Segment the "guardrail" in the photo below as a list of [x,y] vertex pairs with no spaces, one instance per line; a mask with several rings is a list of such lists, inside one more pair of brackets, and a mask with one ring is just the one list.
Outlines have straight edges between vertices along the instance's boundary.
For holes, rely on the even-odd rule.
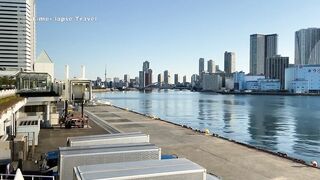
[[17,91],[16,89],[10,89],[8,90],[1,90],[0,93],[0,98],[5,98],[6,97],[15,95]]
[[[24,179],[29,180],[29,179],[32,180],[55,180],[55,177],[53,176],[49,176],[33,175],[23,175]],[[0,174],[0,180],[14,179],[15,175],[16,174]]]

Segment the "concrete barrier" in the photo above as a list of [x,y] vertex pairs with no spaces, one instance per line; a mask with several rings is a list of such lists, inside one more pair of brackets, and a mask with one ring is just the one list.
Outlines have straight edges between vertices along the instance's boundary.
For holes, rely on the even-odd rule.
[[0,98],[3,98],[15,95],[16,93],[16,89],[12,89],[8,90],[1,90],[0,93]]

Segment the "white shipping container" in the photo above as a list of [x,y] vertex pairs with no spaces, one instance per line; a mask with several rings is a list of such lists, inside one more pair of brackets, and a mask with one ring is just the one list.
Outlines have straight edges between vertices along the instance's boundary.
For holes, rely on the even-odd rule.
[[126,162],[106,164],[101,164],[85,166],[78,166],[74,168],[74,172],[73,180],[109,180],[120,179],[125,180],[129,179],[144,180],[166,180],[170,179],[175,180],[206,180],[206,169],[191,161],[186,159],[180,159],[158,160],[151,160],[132,162]]
[[129,161],[156,160],[160,160],[161,156],[161,149],[152,144],[142,145],[131,145],[115,145],[113,148],[111,144],[103,148],[103,146],[85,147],[79,147],[79,150],[75,147],[63,148],[59,148],[60,152],[59,163],[59,172],[61,180],[67,180],[72,179],[73,167],[84,165],[88,165],[108,163],[124,162]]
[[133,133],[122,133],[112,134],[94,135],[88,136],[68,137],[67,140],[67,146],[72,146],[70,147],[77,146],[89,146],[93,145],[112,144],[117,144],[136,143],[148,143],[150,140],[149,135],[144,134],[140,132],[135,132]]

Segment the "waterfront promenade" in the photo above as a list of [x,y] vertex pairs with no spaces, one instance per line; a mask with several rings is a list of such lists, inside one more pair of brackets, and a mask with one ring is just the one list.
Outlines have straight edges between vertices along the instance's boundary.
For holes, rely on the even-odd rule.
[[94,107],[86,107],[87,112],[93,120],[99,123],[107,130],[111,128],[113,131],[129,132],[140,131],[144,133],[149,134],[151,138],[151,142],[162,148],[163,154],[175,154],[181,157],[187,158],[197,163],[206,168],[208,172],[212,173],[225,179],[243,179],[247,180],[281,179],[320,179],[320,170],[276,156],[250,148],[212,136],[206,136],[200,133],[162,121],[143,116],[132,112],[109,106],[96,106]]

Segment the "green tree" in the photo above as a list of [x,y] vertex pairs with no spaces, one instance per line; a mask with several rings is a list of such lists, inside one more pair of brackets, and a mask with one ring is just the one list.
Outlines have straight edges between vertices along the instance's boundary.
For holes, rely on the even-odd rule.
[[0,77],[0,89],[6,89],[14,87],[14,86],[16,82],[16,81],[14,77],[12,77],[2,76],[4,77]]

